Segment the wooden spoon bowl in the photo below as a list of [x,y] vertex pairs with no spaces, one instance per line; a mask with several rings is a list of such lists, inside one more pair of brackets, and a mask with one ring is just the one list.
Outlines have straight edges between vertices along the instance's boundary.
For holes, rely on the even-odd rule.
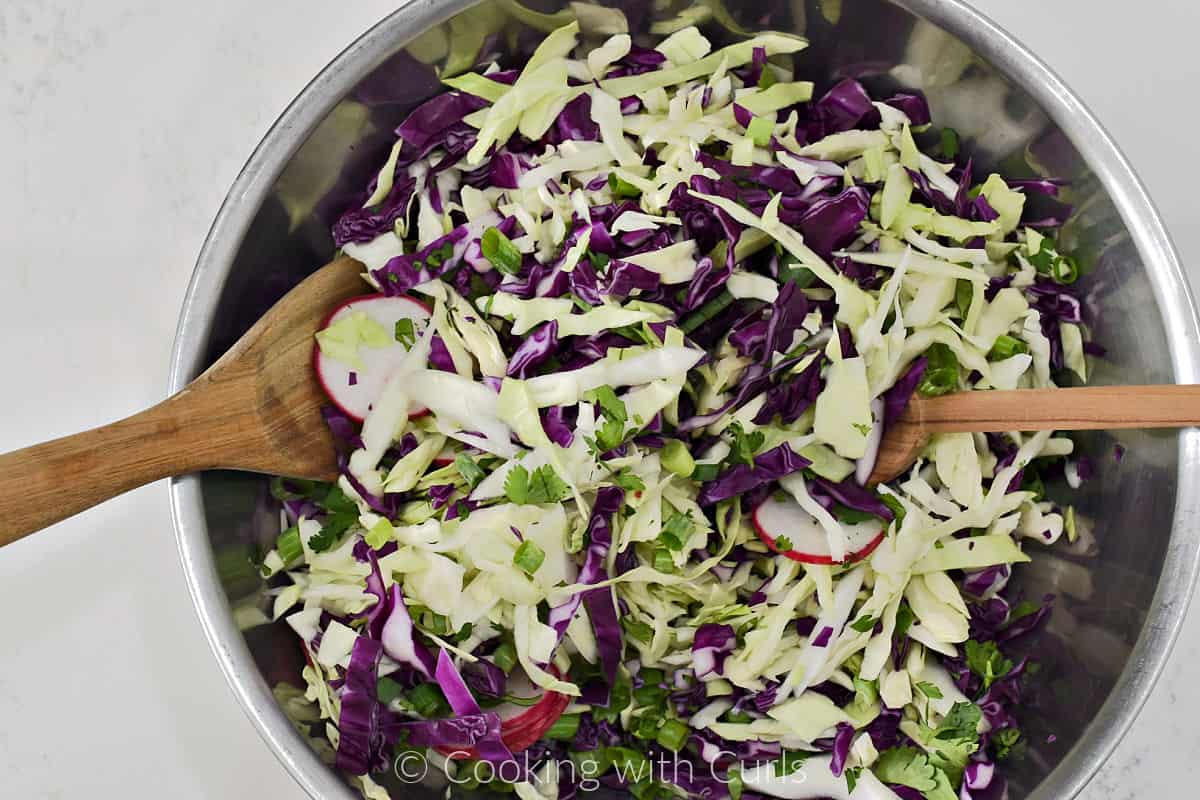
[[351,297],[370,291],[361,278],[362,264],[342,256],[306,278],[266,313],[229,351],[179,393],[134,416],[92,430],[0,455],[0,547],[121,493],[161,478],[208,469],[236,469],[327,481],[337,479],[334,443],[319,410],[328,403],[312,369],[313,336],[331,308]]

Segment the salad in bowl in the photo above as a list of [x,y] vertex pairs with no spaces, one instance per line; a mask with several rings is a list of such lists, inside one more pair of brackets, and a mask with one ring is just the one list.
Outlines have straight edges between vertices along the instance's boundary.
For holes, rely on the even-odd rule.
[[1053,598],[1015,596],[1007,587],[1014,568],[1076,531],[1072,508],[1045,498],[1043,477],[1061,473],[1072,486],[1089,476],[1070,439],[1049,433],[939,434],[901,479],[870,485],[879,440],[914,396],[1084,382],[1091,345],[1071,286],[1080,268],[1055,240],[1071,209],[1058,199],[1062,183],[976,171],[953,130],[937,128],[919,91],[873,96],[854,78],[818,89],[793,67],[805,39],[771,31],[719,48],[690,25],[645,46],[620,33],[586,46],[576,22],[551,31],[522,65],[495,64],[444,80],[448,89],[413,110],[360,202],[333,226],[336,246],[363,265],[364,293],[334,310],[315,339],[314,366],[331,402],[325,415],[340,449],[337,485],[276,479],[283,529],[261,567],[272,578],[273,614],[293,628],[307,660],[303,687],[280,683],[275,694],[310,742],[369,798],[396,797],[406,783],[515,792],[525,800],[554,800],[606,786],[644,797],[1002,798],[1004,761],[1021,754],[1020,701],[1037,664],[1010,649],[1050,613]]

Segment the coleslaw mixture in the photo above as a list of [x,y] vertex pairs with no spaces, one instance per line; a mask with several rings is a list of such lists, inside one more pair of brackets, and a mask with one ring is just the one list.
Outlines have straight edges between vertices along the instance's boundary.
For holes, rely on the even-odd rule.
[[[646,49],[620,33],[585,47],[576,22],[549,33],[522,67],[461,74],[409,116],[361,204],[337,221],[334,239],[379,294],[423,302],[391,329],[367,312],[343,315],[318,336],[321,358],[359,370],[371,350],[396,349],[361,425],[341,410],[336,386],[327,417],[341,448],[342,477],[335,487],[278,478],[287,526],[262,567],[273,578],[274,610],[303,640],[306,689],[280,684],[277,696],[313,744],[370,798],[388,798],[396,754],[417,750],[468,785],[515,790],[524,800],[568,798],[582,787],[568,766],[591,763],[597,783],[647,796],[979,799],[1004,795],[1001,764],[1024,744],[1014,713],[1031,663],[1004,652],[1048,613],[1049,602],[1015,602],[1004,590],[1014,567],[1076,528],[1073,512],[1044,499],[1040,476],[1063,468],[1076,483],[1088,470],[1069,439],[1048,434],[939,434],[907,475],[884,486],[865,486],[883,430],[902,413],[911,394],[1053,386],[1056,379],[1086,380],[1085,331],[1070,285],[1080,270],[1054,240],[1070,209],[1057,202],[1060,183],[979,173],[915,91],[874,99],[852,78],[819,93],[790,66],[804,39],[767,32],[722,48],[687,26]],[[519,773],[478,773],[517,760]]]

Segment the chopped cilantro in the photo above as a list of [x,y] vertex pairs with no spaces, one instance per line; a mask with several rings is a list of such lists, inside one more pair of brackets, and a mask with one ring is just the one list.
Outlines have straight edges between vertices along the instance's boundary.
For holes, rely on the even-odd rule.
[[559,477],[550,465],[544,465],[534,470],[532,474],[523,466],[518,464],[509,472],[504,485],[505,493],[510,502],[520,505],[535,505],[558,502],[571,495],[569,488]]
[[598,403],[604,416],[609,419],[615,420],[623,423],[628,420],[628,413],[625,405],[616,395],[612,387],[606,385],[586,393],[585,399]]
[[641,478],[626,468],[619,471],[612,476],[613,482],[619,487],[628,491],[641,491],[645,489],[645,484]]
[[[978,736],[978,726],[983,714],[979,707],[973,703],[967,702],[959,702],[954,704],[935,732],[935,738],[939,740],[954,741],[967,741],[974,742]],[[936,699],[942,696],[939,690],[938,695],[927,695]],[[917,684],[918,690],[926,684]]]
[[774,774],[778,777],[789,775],[801,769],[809,754],[803,751],[784,750],[779,758],[774,763]]
[[985,691],[997,680],[1008,674],[1013,667],[1013,662],[1005,657],[999,650],[995,642],[991,641],[981,643],[974,640],[968,640],[965,644],[966,659],[968,668],[982,679]]
[[1017,754],[1018,748],[1017,746],[1021,739],[1021,734],[1019,730],[1015,728],[1005,728],[993,733],[991,737],[991,742],[995,751],[996,758],[1000,760],[1005,760]]
[[727,429],[731,437],[731,451],[729,458],[730,462],[752,465],[754,454],[765,443],[765,434],[760,431],[746,432],[740,422],[734,421]]

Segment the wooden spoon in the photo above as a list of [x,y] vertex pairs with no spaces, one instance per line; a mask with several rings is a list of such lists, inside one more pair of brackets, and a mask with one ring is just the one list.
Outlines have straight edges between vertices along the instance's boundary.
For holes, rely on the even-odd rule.
[[328,403],[312,368],[313,336],[334,305],[369,291],[360,276],[362,264],[342,256],[308,277],[271,308],[228,352],[180,392],[151,408],[113,424],[0,455],[0,547],[119,494],[161,478],[216,468],[245,470],[326,481],[337,479],[334,443],[319,410]]
[[[182,391],[150,409],[110,425],[0,455],[0,547],[112,497],[158,479],[208,469],[237,469],[325,481],[337,479],[333,440],[319,412],[327,400],[312,369],[313,336],[331,308],[365,291],[359,262],[342,256],[314,273],[281,299],[223,356]],[[1034,390],[965,392],[931,399],[915,394],[903,416],[886,430],[869,483],[891,480],[911,465],[934,433],[1180,427],[1200,424],[1200,386],[1125,386]]]
[[1145,385],[1141,386],[1102,386],[1001,391],[970,391],[935,397],[913,396],[904,414],[885,431],[868,484],[873,485],[893,479],[910,468],[933,434],[948,432],[992,432],[1058,430],[1093,430],[1147,428],[1177,428],[1200,425],[1200,385]]

